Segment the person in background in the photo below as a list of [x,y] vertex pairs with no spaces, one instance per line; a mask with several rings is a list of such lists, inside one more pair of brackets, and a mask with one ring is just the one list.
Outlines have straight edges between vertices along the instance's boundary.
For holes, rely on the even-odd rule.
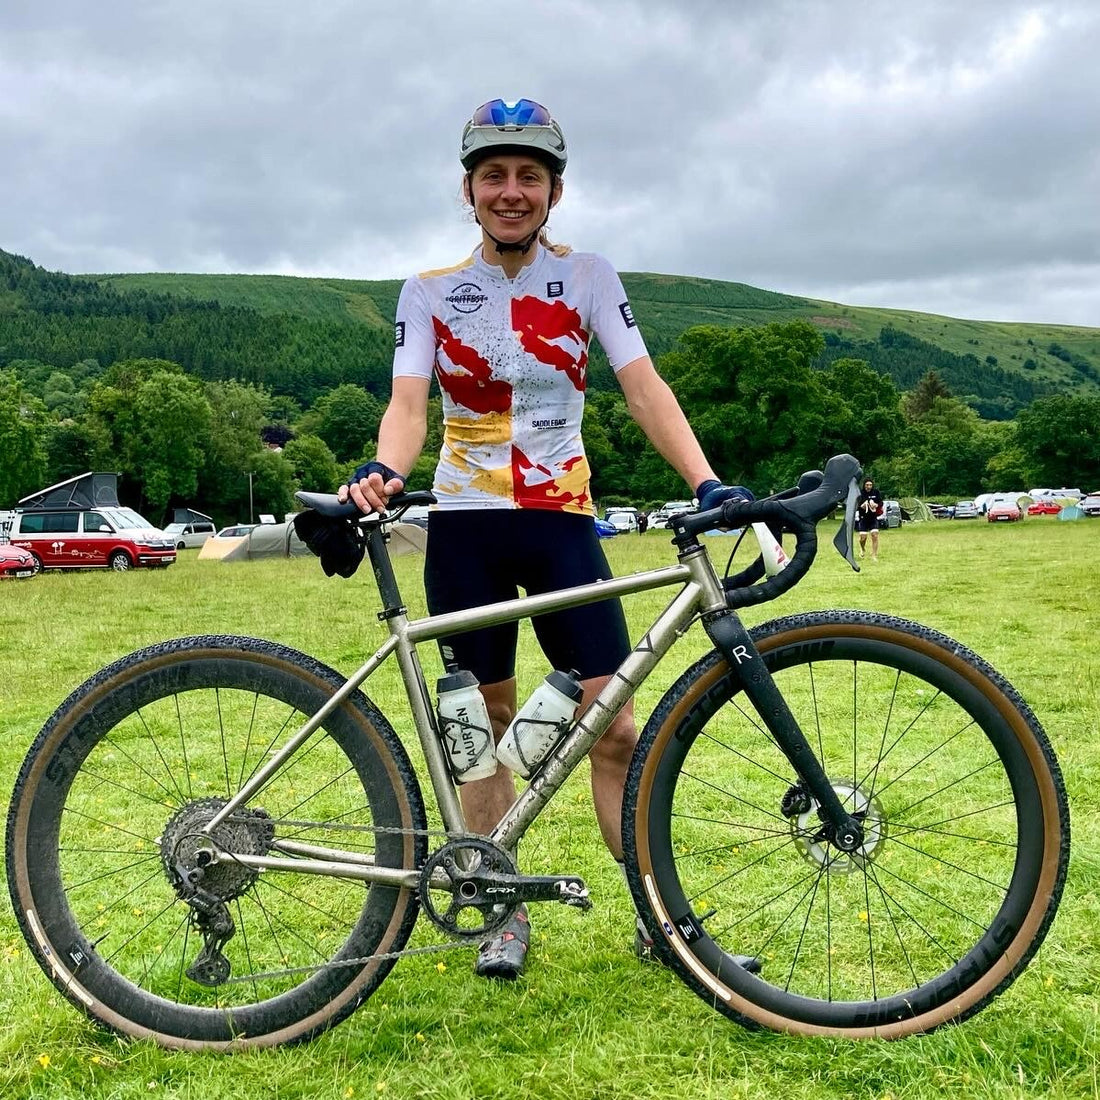
[[649,517],[647,512],[643,511],[638,514],[638,528],[639,534],[644,535],[648,529]]
[[872,548],[872,560],[878,562],[879,536],[879,525],[878,520],[884,508],[884,499],[875,486],[872,478],[865,478],[857,502],[857,527],[859,535],[859,557],[864,558],[867,538],[870,533]]
[[[604,349],[634,420],[707,509],[730,499],[753,499],[748,490],[719,482],[672,392],[654,368],[618,274],[606,258],[550,243],[545,228],[551,211],[561,198],[568,150],[561,128],[542,104],[523,99],[486,102],[467,121],[461,136],[462,192],[481,231],[478,247],[455,266],[422,274],[406,281],[397,305],[392,394],[380,426],[376,459],[359,468],[340,494],[366,513],[385,509],[391,496],[401,491],[425,441],[429,388],[434,375],[442,393],[444,437],[432,489],[439,503],[430,511],[424,582],[429,610],[436,615],[516,597],[520,587],[531,595],[612,577],[596,534],[589,468],[581,437],[589,341],[594,334]],[[581,708],[587,707],[631,649],[623,611],[618,599],[534,618],[535,634],[553,669],[577,671],[584,690]],[[498,741],[517,711],[515,668],[517,625],[512,623],[447,637],[439,643],[444,661],[475,673]],[[637,737],[632,707],[625,707],[590,753],[593,800],[601,834],[613,857],[622,865],[621,808],[626,774]],[[459,787],[468,829],[488,835],[515,799],[514,775],[502,765],[494,775]],[[474,968],[481,975],[512,980],[523,970],[530,933],[527,912],[523,908],[502,934],[483,944]],[[643,954],[652,943],[639,919],[634,946]]]

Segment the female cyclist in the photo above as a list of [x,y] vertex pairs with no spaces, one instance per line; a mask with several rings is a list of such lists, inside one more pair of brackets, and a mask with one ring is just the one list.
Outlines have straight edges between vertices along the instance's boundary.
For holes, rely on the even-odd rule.
[[[612,576],[595,534],[588,465],[580,436],[590,335],[597,336],[621,385],[629,410],[652,443],[708,508],[748,490],[720,485],[669,387],[655,371],[616,271],[600,256],[549,244],[544,231],[551,210],[560,201],[567,151],[562,130],[544,106],[523,98],[515,103],[494,100],[477,108],[461,135],[462,190],[482,234],[476,251],[454,267],[424,273],[405,282],[397,307],[392,395],[380,427],[376,460],[362,466],[340,494],[367,512],[385,509],[390,495],[399,492],[425,441],[429,387],[434,374],[443,395],[444,437],[433,488],[439,504],[429,515],[425,578],[428,607],[434,615],[516,597],[518,587],[533,595]],[[533,619],[537,637],[552,667],[579,671],[586,707],[630,650],[622,605],[612,600]],[[452,636],[441,643],[444,660],[477,675],[498,740],[516,711],[515,659],[517,630],[515,623]],[[602,835],[614,858],[622,864],[621,807],[625,777],[638,734],[629,705],[618,716],[590,754],[594,808]],[[494,776],[461,786],[460,796],[469,829],[488,835],[515,798],[513,774],[502,766]],[[514,979],[523,968],[530,930],[523,910],[501,936],[482,945],[475,969],[483,975]],[[643,951],[648,940],[640,923],[636,945]]]

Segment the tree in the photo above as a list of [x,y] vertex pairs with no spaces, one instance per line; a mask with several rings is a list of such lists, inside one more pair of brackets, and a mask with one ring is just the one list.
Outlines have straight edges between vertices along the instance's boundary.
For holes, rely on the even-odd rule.
[[804,469],[817,467],[829,456],[822,442],[841,405],[812,365],[824,345],[822,335],[807,322],[773,323],[757,328],[725,328],[700,326],[686,330],[677,350],[660,358],[661,370],[676,394],[706,454],[724,481],[742,482],[763,492],[792,483]]
[[256,514],[266,513],[281,517],[295,509],[294,495],[295,487],[293,466],[280,454],[262,449],[251,456],[252,492],[253,507]]
[[907,394],[904,403],[904,410],[907,417],[911,420],[917,420],[928,412],[937,398],[947,399],[953,397],[950,390],[935,370],[929,370],[920,379],[914,389]]
[[211,409],[211,424],[200,480],[199,499],[207,509],[235,517],[244,514],[248,505],[248,472],[252,469],[256,456],[264,450],[260,435],[268,420],[269,395],[262,387],[237,381],[218,381],[205,384],[205,394]]
[[316,492],[331,492],[335,490],[339,481],[336,459],[329,447],[317,436],[305,434],[287,442],[282,453],[292,470],[298,487],[304,490]]
[[1039,399],[1017,415],[1017,442],[1038,481],[1050,487],[1100,487],[1100,398],[1058,395]]
[[842,358],[833,362],[821,374],[826,387],[843,400],[845,406],[836,410],[826,429],[827,449],[834,453],[850,453],[858,457],[865,467],[899,450],[904,442],[906,427],[901,411],[901,397],[891,377],[880,373],[862,359]]
[[0,505],[11,505],[23,496],[45,486],[47,463],[47,416],[45,407],[39,399],[26,392],[18,376],[13,372],[0,369]]
[[297,423],[296,430],[320,437],[340,461],[346,461],[362,454],[367,443],[377,439],[379,424],[384,410],[380,401],[358,385],[342,384],[320,397]]

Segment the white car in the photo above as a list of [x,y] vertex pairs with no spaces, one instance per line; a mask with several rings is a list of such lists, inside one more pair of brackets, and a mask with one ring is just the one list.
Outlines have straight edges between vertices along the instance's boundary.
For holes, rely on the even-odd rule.
[[187,523],[171,523],[164,528],[164,534],[173,539],[177,550],[201,547],[207,539],[215,534],[215,527],[212,521],[195,521]]
[[616,527],[621,532],[636,532],[638,528],[638,516],[636,511],[632,509],[609,509],[605,515],[605,521]]
[[649,525],[652,529],[663,529],[668,527],[671,516],[679,512],[690,511],[696,506],[691,500],[668,501],[651,515]]
[[1086,516],[1100,517],[1100,492],[1095,492],[1084,496],[1079,502],[1079,507]]

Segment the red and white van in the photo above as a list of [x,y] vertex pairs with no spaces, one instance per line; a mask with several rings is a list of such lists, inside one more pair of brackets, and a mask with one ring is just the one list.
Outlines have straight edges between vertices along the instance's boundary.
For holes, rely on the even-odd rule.
[[101,507],[93,509],[34,509],[15,512],[9,534],[10,542],[29,551],[35,559],[37,569],[110,569],[124,571],[137,567],[166,567],[176,561],[176,549],[174,541],[130,509],[115,507]]

